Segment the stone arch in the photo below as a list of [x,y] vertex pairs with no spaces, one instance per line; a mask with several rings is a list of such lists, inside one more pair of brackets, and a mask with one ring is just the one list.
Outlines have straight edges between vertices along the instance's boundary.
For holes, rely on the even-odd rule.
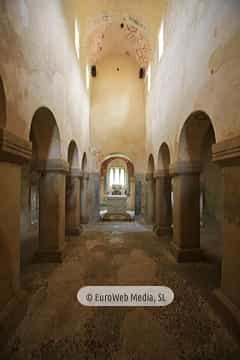
[[195,111],[188,117],[184,124],[180,133],[178,148],[178,160],[183,161],[201,161],[203,148],[206,138],[211,137],[215,140],[215,133],[213,125],[211,120],[209,116],[203,111]]
[[[57,167],[61,166],[61,154],[60,135],[55,116],[49,108],[42,106],[35,111],[32,119],[29,137],[32,144],[32,158],[33,162],[25,165],[22,174],[25,186],[22,189],[23,202],[25,202],[25,218],[23,223],[27,223],[29,234],[31,231],[31,237],[26,233],[27,240],[22,241],[21,258],[21,262],[26,263],[31,262],[35,252],[36,258],[40,252],[44,252],[49,245],[48,241],[48,232],[52,234],[52,238],[57,244],[59,233],[57,237],[54,228],[51,224],[51,220],[48,219],[48,213],[46,210],[49,206],[50,201],[52,201],[51,208],[51,214],[57,213],[60,208],[59,204],[59,200],[63,194],[58,195],[62,191],[56,187],[61,183],[54,180],[57,174],[48,172],[48,160],[58,160]],[[29,250],[26,251],[26,241],[29,241],[28,246]],[[57,229],[58,225],[57,220],[55,224]],[[54,219],[58,219],[57,215]],[[51,176],[51,182],[49,180]]]
[[4,128],[6,125],[6,117],[7,119],[6,110],[6,97],[5,93],[4,86],[1,76],[0,77],[0,128]]
[[154,174],[154,168],[155,170],[154,162],[154,158],[152,154],[150,154],[148,160],[148,165],[147,170],[149,174]]
[[164,142],[160,147],[158,154],[158,170],[165,170],[169,169],[170,161],[170,153],[168,145]]
[[81,230],[80,223],[80,179],[79,174],[80,176],[79,165],[79,152],[76,143],[73,139],[69,144],[68,149],[68,161],[70,170],[69,174],[66,178],[65,209],[65,217],[66,235],[80,235]]
[[40,107],[35,113],[33,117],[31,126],[30,135],[30,140],[32,141],[33,159],[37,160],[41,160],[56,159],[61,157],[61,150],[60,135],[56,120],[53,113],[49,109],[45,107]]
[[70,168],[70,169],[79,168],[79,155],[78,148],[75,141],[73,140],[69,143],[68,150],[68,160]]
[[117,159],[121,160],[126,163],[127,168],[129,176],[132,177],[134,176],[134,165],[130,158],[123,154],[115,153],[116,154],[111,154],[105,157],[101,164],[100,170],[100,174],[103,176],[107,174],[106,173],[108,166],[113,160],[117,160]]
[[[212,146],[216,141],[215,132],[212,121],[206,112],[202,111],[194,111],[186,120],[181,130],[179,140],[176,166],[172,168],[174,183],[174,242],[178,245],[175,249],[175,254],[180,261],[191,260],[197,260],[202,257],[201,247],[205,254],[218,255],[218,251],[222,245],[217,243],[220,236],[220,226],[222,214],[222,201],[221,174],[220,169],[212,160]],[[216,236],[214,243],[209,240]],[[211,233],[211,238],[207,235]],[[202,231],[199,230],[202,226]],[[187,251],[185,244],[187,244]]]
[[[130,158],[124,154],[120,153],[112,153],[104,157],[101,163],[100,172],[100,202],[101,206],[100,211],[109,211],[109,207],[110,209],[112,200],[109,198],[113,195],[119,195],[123,196],[121,203],[125,202],[126,208],[122,207],[121,209],[122,215],[126,209],[135,212],[136,200],[135,202],[136,188],[136,180],[134,174],[134,165]],[[124,184],[111,184],[111,171],[114,178],[116,169],[113,168],[122,168],[124,176]],[[120,171],[118,174],[120,181]]]

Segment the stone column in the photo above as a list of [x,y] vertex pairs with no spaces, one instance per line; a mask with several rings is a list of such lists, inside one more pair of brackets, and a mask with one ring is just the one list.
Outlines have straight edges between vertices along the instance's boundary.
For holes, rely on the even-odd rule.
[[145,178],[143,174],[136,174],[135,177],[135,214],[136,216],[140,216],[144,214],[144,178]]
[[146,181],[146,185],[145,204],[145,219],[146,223],[151,224],[154,222],[154,179],[152,174],[147,174],[145,179]]
[[172,221],[172,216],[171,193],[171,178],[168,170],[160,170],[155,173],[155,221],[154,230],[158,236],[169,234],[172,232],[172,227],[171,229]]
[[173,177],[174,208],[173,211],[173,241],[171,244],[173,254],[177,261],[199,261],[202,257],[202,253],[200,249],[200,163],[196,161],[197,162],[176,162],[171,169],[171,173]]
[[130,188],[129,205],[129,210],[134,211],[135,209],[135,177],[132,176],[130,179]]
[[91,223],[95,223],[99,220],[100,216],[100,178],[99,173],[93,173],[93,172],[89,174],[89,179],[87,189],[87,195],[86,206],[87,212],[86,217],[88,220],[87,222]]
[[66,235],[74,236],[75,234],[76,236],[80,235],[82,229],[80,223],[80,196],[81,172],[79,169],[73,169],[70,173],[66,178]]
[[102,176],[100,178],[100,201],[101,203],[104,199],[105,191],[104,192],[105,184],[105,178],[106,177]]
[[87,173],[83,174],[81,184],[81,224],[87,224],[89,221],[88,201],[88,190],[89,174],[85,174]]
[[52,159],[47,161],[38,161],[33,164],[34,168],[41,173],[39,184],[39,247],[35,257],[36,262],[62,262],[64,256],[65,238],[65,180],[68,169],[68,164],[66,161],[59,159]]
[[223,249],[222,270],[221,288],[215,291],[215,294],[221,309],[223,313],[228,320],[232,320],[231,324],[237,325],[239,332],[240,330],[240,283],[239,279],[240,269],[240,214],[239,210],[240,206],[240,136],[213,145],[213,161],[217,162],[222,168],[224,203],[224,207],[222,225]]
[[20,205],[21,201],[21,167],[23,163],[29,160],[31,156],[31,144],[21,139],[4,129],[0,129],[0,197],[1,201],[0,212],[0,347],[9,338],[9,334],[14,330],[18,323],[23,317],[27,307],[26,294],[21,290],[20,281],[20,215],[21,209]]

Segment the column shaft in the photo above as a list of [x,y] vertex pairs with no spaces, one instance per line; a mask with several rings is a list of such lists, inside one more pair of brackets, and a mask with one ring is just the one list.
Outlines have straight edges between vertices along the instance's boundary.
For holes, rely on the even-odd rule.
[[20,271],[20,233],[21,191],[21,166],[31,158],[31,144],[17,137],[4,129],[0,129],[0,197],[1,201],[0,212],[0,348],[8,340],[11,333],[16,327],[19,322],[23,317],[27,308],[27,300],[26,293],[21,290]]
[[81,231],[80,218],[80,185],[81,179],[80,181],[80,176],[70,174],[66,178],[66,234],[69,235],[80,235]]
[[154,230],[159,236],[171,233],[172,217],[171,193],[171,178],[169,175],[168,171],[159,171],[155,177],[155,223]]
[[149,224],[153,224],[154,220],[154,180],[152,175],[150,174],[149,173],[146,177],[146,185],[145,204],[145,221]]
[[20,290],[20,209],[20,198],[21,168],[17,165],[5,162],[0,162],[0,197],[4,201],[0,208],[0,228],[1,248],[0,255],[1,253],[0,270],[0,307],[8,302],[11,297]]
[[66,179],[66,174],[68,170],[68,165],[65,161],[58,159],[50,160],[46,163],[35,164],[36,169],[41,172],[39,184],[39,247],[35,259],[39,262],[62,262],[64,254],[65,240],[65,201]]
[[100,178],[100,201],[103,202],[105,193],[105,178],[106,177],[102,176]]
[[177,261],[199,261],[202,257],[202,253],[200,249],[200,164],[198,163],[179,162],[175,164],[172,170],[173,178],[174,207],[173,216],[173,235],[172,250]]
[[238,334],[240,330],[240,285],[239,281],[240,267],[240,217],[239,213],[240,195],[240,189],[239,185],[240,181],[240,137],[236,137],[217,144],[213,146],[213,160],[217,162],[222,168],[224,200],[224,217],[222,223],[223,249],[222,270],[221,288],[217,290],[216,289],[215,294],[223,314],[231,325],[237,325]]
[[82,178],[81,185],[81,223],[83,224],[87,224],[89,221],[88,201],[88,186],[89,176],[88,174],[84,174]]
[[130,188],[129,205],[129,210],[134,211],[135,209],[135,179],[136,178],[132,177],[130,179]]

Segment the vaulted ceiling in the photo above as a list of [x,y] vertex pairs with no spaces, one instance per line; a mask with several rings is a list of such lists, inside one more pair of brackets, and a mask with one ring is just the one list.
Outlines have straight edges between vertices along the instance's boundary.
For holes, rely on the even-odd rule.
[[88,30],[87,43],[87,51],[88,61],[90,64],[94,64],[107,55],[112,54],[126,55],[135,58],[139,65],[146,68],[151,58],[151,47],[146,27],[139,21],[137,19],[127,15],[123,16],[117,16],[103,15],[93,20]]
[[80,37],[82,54],[85,58],[84,63],[95,64],[105,57],[111,54],[127,55],[134,58],[139,65],[146,68],[154,53],[161,19],[166,9],[167,4],[167,0],[90,0],[86,1],[78,0],[63,0],[65,7],[72,12],[79,22],[80,26]]

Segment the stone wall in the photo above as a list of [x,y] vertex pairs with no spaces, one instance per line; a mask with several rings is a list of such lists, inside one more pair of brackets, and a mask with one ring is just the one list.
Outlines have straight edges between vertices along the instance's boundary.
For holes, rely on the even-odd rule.
[[240,28],[239,24],[240,10],[240,2],[236,0],[227,1],[221,0],[203,1],[195,0],[170,0],[168,6],[164,20],[164,51],[160,61],[154,61],[152,65],[152,83],[150,92],[147,99],[147,144],[148,154],[153,153],[156,160],[158,151],[162,142],[166,141],[170,149],[172,163],[178,156],[177,151],[181,130],[185,121],[194,110],[204,110],[209,116],[213,125],[217,142],[240,133],[239,125],[240,121],[239,103],[240,99],[239,85],[240,77]]
[[2,0],[0,4],[0,31],[1,35],[0,48],[0,74],[5,88],[7,104],[7,129],[18,136],[29,140],[29,136],[32,118],[37,109],[44,106],[50,109],[54,115],[59,129],[61,141],[61,156],[67,160],[67,148],[70,141],[75,140],[82,156],[84,149],[88,151],[89,131],[89,99],[74,46],[74,17],[72,13],[65,14],[61,0],[48,1],[48,0],[28,2],[24,0]]
[[[109,56],[101,61],[97,66],[97,77],[92,79],[91,86],[91,97],[90,130],[91,144],[100,154],[99,160],[112,153],[121,153],[129,157],[134,165],[135,171],[144,171],[145,137],[145,84],[143,79],[139,79],[139,68],[136,62],[126,55],[124,56]],[[100,161],[95,165],[100,168]]]

